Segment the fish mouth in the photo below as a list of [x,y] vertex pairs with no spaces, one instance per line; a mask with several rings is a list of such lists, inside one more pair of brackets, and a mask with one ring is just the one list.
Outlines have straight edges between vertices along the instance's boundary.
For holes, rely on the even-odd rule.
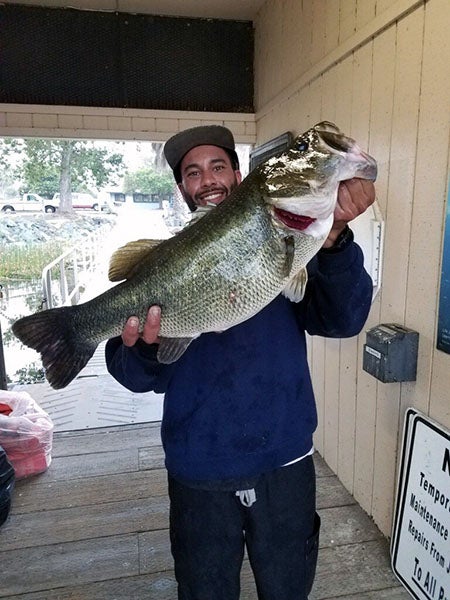
[[300,230],[302,231],[308,228],[316,219],[305,215],[301,215],[295,214],[285,210],[278,208],[274,208],[275,215],[283,224],[292,229]]

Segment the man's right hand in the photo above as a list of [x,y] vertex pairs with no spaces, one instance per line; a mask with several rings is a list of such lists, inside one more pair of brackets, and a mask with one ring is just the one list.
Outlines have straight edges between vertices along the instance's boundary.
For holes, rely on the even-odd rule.
[[138,339],[142,339],[146,344],[159,343],[159,337],[161,310],[159,306],[154,305],[149,308],[142,332],[139,332],[139,319],[135,316],[129,317],[122,332],[122,340],[124,345],[130,347],[135,345]]

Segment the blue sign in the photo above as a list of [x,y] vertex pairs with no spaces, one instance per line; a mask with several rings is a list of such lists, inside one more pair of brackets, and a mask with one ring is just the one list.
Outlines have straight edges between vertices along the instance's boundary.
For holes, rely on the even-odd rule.
[[447,200],[446,220],[444,234],[444,241],[442,263],[441,281],[439,307],[438,319],[437,346],[438,349],[450,354],[450,184]]

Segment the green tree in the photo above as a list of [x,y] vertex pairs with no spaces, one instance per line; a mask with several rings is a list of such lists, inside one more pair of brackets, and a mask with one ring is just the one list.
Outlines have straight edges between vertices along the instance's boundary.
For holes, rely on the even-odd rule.
[[123,154],[116,152],[111,152],[108,148],[99,146],[93,142],[72,140],[25,139],[23,143],[23,161],[21,171],[23,180],[26,190],[32,190],[44,196],[50,197],[59,190],[60,196],[60,212],[68,212],[72,211],[71,192],[85,192],[92,188],[100,188],[109,183],[114,185],[124,168]]
[[129,193],[138,192],[146,194],[169,194],[173,192],[174,184],[173,176],[171,172],[158,172],[151,168],[143,168],[133,172],[126,173],[124,180],[124,193]]

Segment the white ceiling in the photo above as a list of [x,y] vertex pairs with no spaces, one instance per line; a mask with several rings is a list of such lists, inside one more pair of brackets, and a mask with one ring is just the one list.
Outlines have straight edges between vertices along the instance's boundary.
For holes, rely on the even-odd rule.
[[53,7],[64,7],[91,10],[126,12],[170,16],[211,18],[239,20],[254,20],[259,10],[266,0],[2,0],[2,4],[16,4]]

